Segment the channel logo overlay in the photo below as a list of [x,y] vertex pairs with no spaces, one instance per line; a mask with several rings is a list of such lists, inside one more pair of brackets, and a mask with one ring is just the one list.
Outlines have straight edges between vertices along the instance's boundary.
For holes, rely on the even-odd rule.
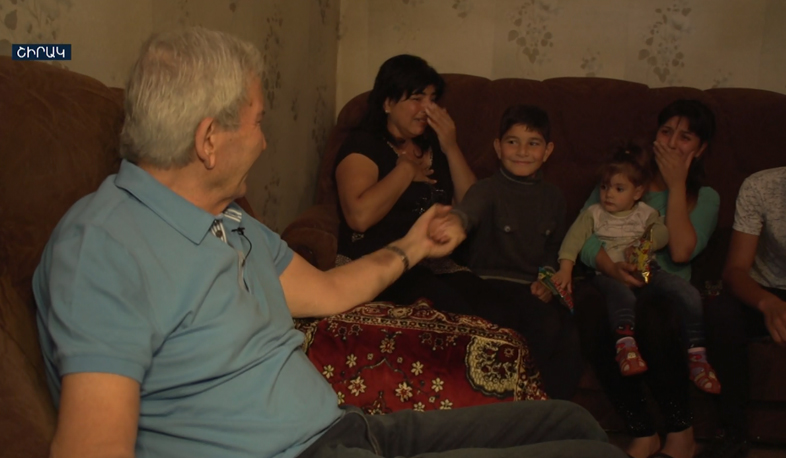
[[15,60],[71,60],[71,44],[12,44],[12,59]]

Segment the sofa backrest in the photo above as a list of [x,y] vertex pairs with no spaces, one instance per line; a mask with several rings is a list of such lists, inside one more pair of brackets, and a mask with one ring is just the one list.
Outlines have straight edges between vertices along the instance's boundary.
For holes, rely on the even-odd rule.
[[[613,140],[632,139],[650,142],[655,137],[657,113],[669,103],[680,98],[698,99],[710,107],[716,115],[717,131],[706,157],[707,184],[720,192],[721,202],[718,228],[705,253],[694,265],[694,278],[699,282],[719,278],[733,221],[735,200],[740,185],[746,176],[762,169],[786,165],[786,128],[786,95],[763,90],[734,88],[722,88],[705,90],[683,87],[650,88],[643,84],[603,78],[564,77],[538,81],[523,79],[507,79],[491,80],[471,75],[445,74],[447,88],[441,102],[456,122],[458,142],[470,166],[481,179],[497,170],[498,162],[491,143],[498,134],[499,119],[504,110],[511,104],[535,104],[546,110],[551,120],[555,151],[544,167],[545,178],[561,187],[567,200],[569,222],[574,219],[596,183],[596,172]],[[330,134],[319,172],[316,202],[336,206],[336,193],[333,173],[335,158],[343,140],[359,121],[365,109],[367,96],[366,92],[354,98],[341,110],[336,126]]]
[[65,212],[77,199],[95,190],[102,180],[118,167],[118,134],[123,121],[122,90],[109,88],[91,78],[43,63],[14,61],[7,57],[0,57],[0,136],[3,142],[0,152],[0,282],[0,423],[0,448],[6,456],[46,456],[55,421],[53,407],[46,387],[34,318],[34,304],[30,287],[32,275],[44,246],[54,227]]

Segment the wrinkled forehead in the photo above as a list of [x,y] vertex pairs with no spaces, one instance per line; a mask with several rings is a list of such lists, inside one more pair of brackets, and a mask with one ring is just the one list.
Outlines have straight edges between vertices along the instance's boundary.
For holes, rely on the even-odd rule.
[[243,106],[247,106],[256,113],[264,112],[265,103],[263,86],[262,81],[259,77],[251,75],[248,79],[246,86],[245,100]]

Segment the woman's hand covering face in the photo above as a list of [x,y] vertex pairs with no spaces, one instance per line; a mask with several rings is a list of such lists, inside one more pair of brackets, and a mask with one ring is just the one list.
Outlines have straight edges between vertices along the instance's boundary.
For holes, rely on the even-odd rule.
[[653,143],[655,159],[660,173],[664,181],[669,189],[679,186],[683,186],[687,179],[691,164],[696,155],[696,150],[692,151],[686,154],[681,153],[678,148],[673,148],[657,141]]
[[425,109],[427,116],[427,121],[437,135],[441,147],[444,153],[448,154],[457,148],[456,133],[456,129],[455,124],[445,108],[441,107],[434,103],[429,104]]

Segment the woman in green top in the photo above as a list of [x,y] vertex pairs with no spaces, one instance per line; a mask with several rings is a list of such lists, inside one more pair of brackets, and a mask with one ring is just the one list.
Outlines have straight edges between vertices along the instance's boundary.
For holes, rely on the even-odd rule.
[[[719,194],[711,188],[701,186],[704,170],[703,163],[715,126],[714,115],[703,103],[693,100],[678,100],[665,107],[658,116],[658,128],[653,145],[656,172],[642,200],[665,216],[665,221],[670,237],[668,246],[657,253],[656,258],[662,269],[689,280],[691,273],[691,260],[705,248],[716,225],[719,206]],[[689,386],[685,353],[678,339],[669,342],[667,351],[648,349],[646,337],[640,345],[649,366],[648,372],[642,377],[622,377],[615,361],[606,352],[614,352],[613,339],[609,332],[609,344],[605,345],[594,362],[597,374],[616,409],[626,422],[629,433],[634,437],[627,451],[634,458],[648,457],[657,452],[676,458],[688,458],[694,455],[696,443],[694,439],[688,393]],[[581,261],[606,275],[632,286],[643,286],[642,282],[634,276],[635,266],[622,262],[614,263],[604,251],[598,238],[592,236],[585,244],[581,253]],[[642,382],[647,383],[664,416],[667,433],[665,443],[662,448],[646,403]],[[599,202],[599,192],[596,188],[584,207]]]

